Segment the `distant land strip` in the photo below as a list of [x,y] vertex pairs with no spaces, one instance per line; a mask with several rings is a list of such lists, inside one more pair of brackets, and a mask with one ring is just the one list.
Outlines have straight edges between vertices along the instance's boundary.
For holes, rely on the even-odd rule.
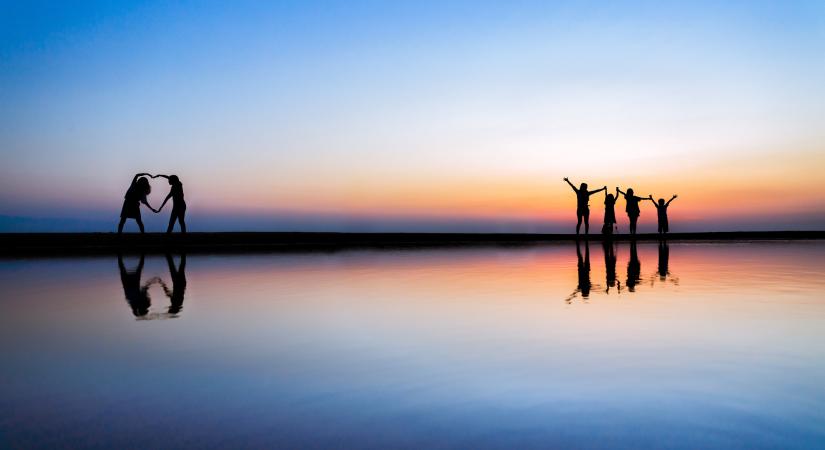
[[[184,252],[191,253],[228,253],[318,250],[337,250],[363,248],[417,248],[463,246],[512,246],[571,241],[576,241],[576,234],[469,233],[347,233],[325,232],[194,232],[186,234],[147,233],[143,235],[135,233],[118,234],[112,233],[0,233],[0,255],[6,256],[91,254]],[[825,231],[760,231],[756,232],[721,232],[675,233],[666,235],[668,241],[701,241],[814,240],[825,239]],[[623,234],[608,236],[593,233],[586,238],[592,241],[611,239],[617,241],[656,241],[661,239],[660,235],[651,233],[632,236]]]

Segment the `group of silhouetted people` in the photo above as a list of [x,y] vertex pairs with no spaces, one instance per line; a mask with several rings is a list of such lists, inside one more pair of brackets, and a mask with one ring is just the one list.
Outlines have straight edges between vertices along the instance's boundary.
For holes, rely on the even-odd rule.
[[[139,227],[141,234],[145,232],[140,210],[141,202],[155,213],[159,213],[168,201],[172,198],[172,209],[166,233],[172,233],[175,222],[179,223],[181,232],[186,233],[185,213],[186,207],[182,183],[177,175],[153,175],[146,173],[139,173],[134,176],[125,195],[117,232],[121,234],[127,219],[134,219]],[[616,186],[615,195],[607,192],[607,186],[594,190],[588,190],[588,183],[581,183],[578,188],[565,177],[564,181],[568,183],[577,196],[577,216],[576,235],[580,234],[581,224],[585,225],[585,234],[589,234],[589,197],[602,191],[606,193],[604,203],[605,207],[604,222],[602,229],[602,234],[612,234],[617,222],[614,207],[620,193],[624,197],[626,204],[626,211],[629,221],[629,234],[636,234],[637,223],[640,213],[640,202],[644,200],[650,200],[657,209],[658,223],[658,232],[663,235],[669,231],[667,208],[678,195],[673,195],[671,199],[666,201],[662,198],[655,202],[652,195],[645,197],[636,196],[632,188],[628,188],[625,192]],[[151,186],[147,177],[152,178],[164,177],[171,187],[170,191],[159,208],[155,210],[148,202],[147,197],[151,191]]]
[[[181,232],[186,233],[185,215],[186,209],[182,183],[176,175],[153,175],[146,173],[138,173],[134,177],[125,195],[118,228],[118,233],[122,233],[123,228],[127,219],[134,219],[137,223],[141,233],[145,232],[140,210],[140,204],[142,203],[155,213],[159,213],[168,201],[172,198],[172,210],[168,224],[167,233],[171,233],[177,220],[179,224]],[[165,177],[171,187],[169,193],[159,208],[155,210],[148,202],[147,197],[152,190],[147,176],[151,178]]]
[[655,202],[652,195],[645,197],[636,196],[632,188],[628,188],[625,192],[616,186],[615,195],[607,192],[607,186],[596,190],[588,190],[588,183],[581,183],[578,188],[565,177],[564,181],[568,183],[577,195],[577,219],[576,234],[579,235],[582,222],[585,226],[585,234],[589,234],[589,197],[604,190],[606,194],[604,202],[605,206],[604,223],[602,230],[602,234],[612,234],[617,225],[614,207],[620,193],[624,198],[626,203],[626,211],[629,221],[629,234],[636,234],[637,223],[640,213],[640,201],[649,200],[656,206],[658,219],[658,232],[663,235],[669,231],[667,208],[678,195],[673,195],[671,199],[666,201],[662,198]]

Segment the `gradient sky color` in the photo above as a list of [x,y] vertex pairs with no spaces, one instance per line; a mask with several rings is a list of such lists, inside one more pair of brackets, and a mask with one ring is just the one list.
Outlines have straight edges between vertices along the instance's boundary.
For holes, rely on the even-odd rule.
[[[191,230],[247,230],[572,231],[575,220],[575,197],[561,179],[634,189],[658,197],[680,194],[670,209],[672,230],[825,229],[825,199],[821,177],[825,164],[825,8],[824,2],[350,2],[106,2],[4,2],[0,7],[0,231],[110,230],[115,227],[123,195],[134,172],[177,173],[185,184]],[[655,209],[643,207],[640,231],[655,230]],[[601,224],[603,195],[591,198],[592,221]],[[159,204],[169,187],[157,180],[150,202]],[[167,217],[148,214],[149,229],[161,229]],[[621,227],[626,231],[623,201],[616,207]]]

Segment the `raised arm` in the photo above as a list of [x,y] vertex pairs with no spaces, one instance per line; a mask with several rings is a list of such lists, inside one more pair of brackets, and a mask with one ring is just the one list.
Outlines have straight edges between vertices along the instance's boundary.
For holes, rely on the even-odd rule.
[[602,191],[607,191],[607,187],[605,185],[604,187],[596,190],[590,191],[587,193],[590,195],[592,195]]
[[142,176],[148,176],[152,177],[152,175],[148,173],[138,173],[133,177],[132,184],[136,183],[139,177],[140,178]]
[[671,199],[666,202],[666,206],[668,206],[673,200],[677,198],[677,195],[674,194]]
[[618,193],[626,196],[626,193],[622,191],[621,191],[619,187],[616,187],[617,194]]
[[168,179],[169,177],[168,175],[158,174],[151,177],[153,178],[162,177]]
[[650,200],[654,205],[654,206],[658,207],[658,205],[656,201],[654,200],[652,195],[649,195],[646,199]]
[[578,192],[578,189],[571,183],[567,177],[565,177],[564,180],[575,192]]

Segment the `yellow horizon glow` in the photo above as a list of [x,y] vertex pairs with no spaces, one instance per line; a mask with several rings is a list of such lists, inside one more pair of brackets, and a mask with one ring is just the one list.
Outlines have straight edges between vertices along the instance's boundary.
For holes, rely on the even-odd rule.
[[[825,152],[809,151],[786,152],[781,158],[774,153],[745,157],[729,157],[697,163],[680,171],[671,170],[663,174],[647,173],[633,177],[637,183],[629,183],[621,177],[586,177],[563,173],[557,168],[549,169],[546,176],[472,176],[457,174],[451,177],[413,173],[397,176],[374,173],[347,174],[336,179],[320,178],[318,182],[302,180],[277,180],[248,178],[228,186],[204,187],[206,192],[194,190],[203,210],[245,213],[289,212],[310,214],[343,213],[351,216],[408,218],[529,219],[565,221],[575,217],[575,195],[561,179],[567,175],[576,183],[588,180],[590,190],[606,185],[611,193],[616,185],[625,190],[632,186],[638,195],[653,194],[655,199],[679,194],[669,210],[670,218],[678,220],[708,220],[825,210],[825,198],[819,193],[821,168],[825,167]],[[600,193],[590,197],[591,218],[600,221],[602,216],[604,194]],[[645,201],[642,211],[642,221],[655,216],[655,209]],[[624,218],[624,200],[620,198],[615,209],[621,223]]]

